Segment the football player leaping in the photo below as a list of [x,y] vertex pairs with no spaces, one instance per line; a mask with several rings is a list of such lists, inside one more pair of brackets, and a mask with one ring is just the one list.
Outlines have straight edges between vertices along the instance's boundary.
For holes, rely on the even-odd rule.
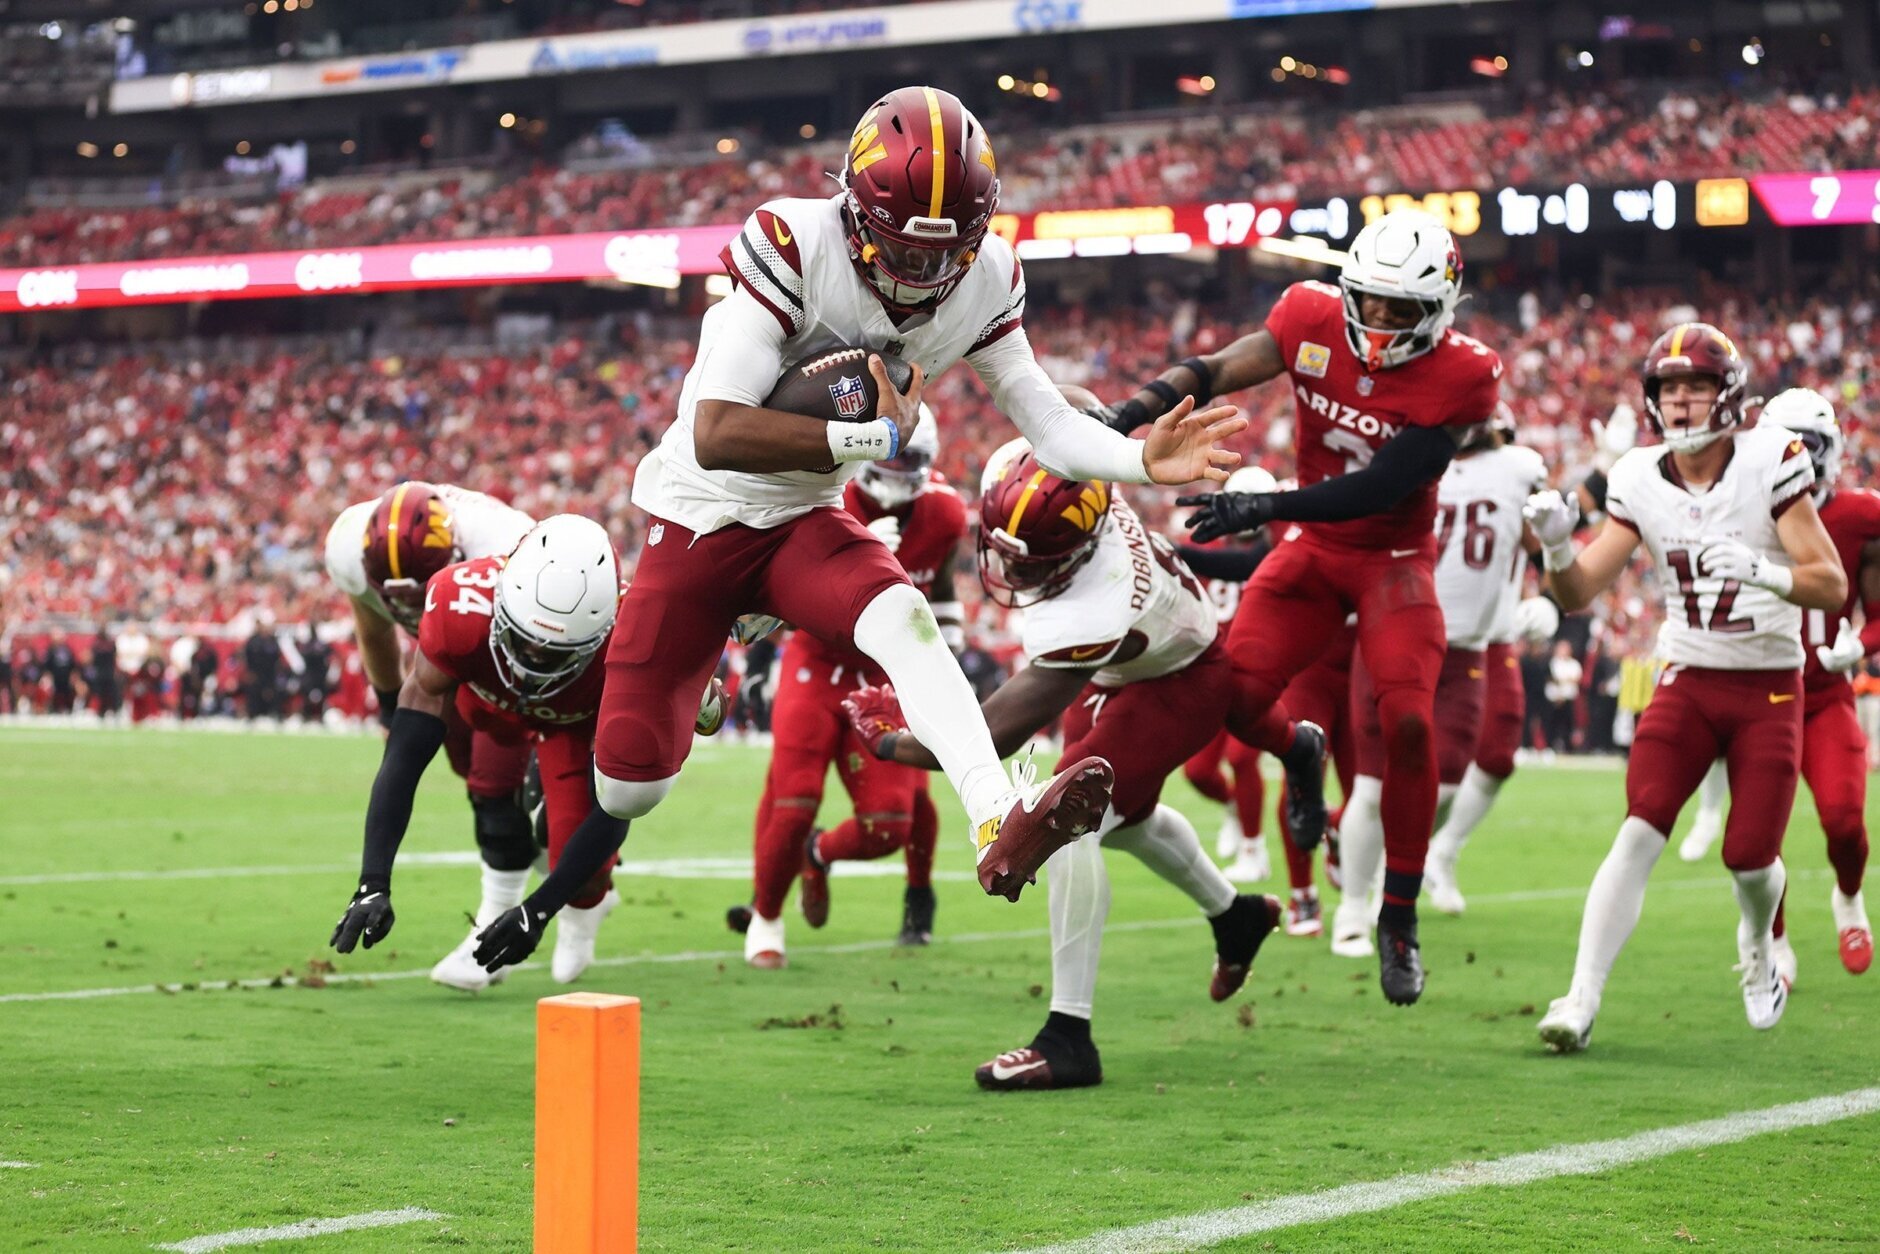
[[1538,1033],[1557,1052],[1586,1048],[1610,969],[1639,919],[1647,879],[1683,806],[1714,759],[1725,757],[1735,798],[1722,847],[1739,902],[1738,965],[1746,1013],[1752,1028],[1771,1028],[1783,1014],[1788,991],[1774,964],[1772,926],[1786,879],[1780,852],[1802,761],[1802,609],[1838,611],[1848,590],[1840,560],[1809,495],[1815,477],[1806,448],[1797,436],[1774,425],[1739,431],[1748,369],[1733,343],[1712,325],[1686,322],[1665,333],[1651,346],[1643,368],[1644,406],[1663,444],[1628,452],[1610,471],[1604,528],[1583,551],[1570,540],[1577,511],[1555,491],[1537,493],[1524,511],[1542,547],[1550,587],[1565,610],[1581,609],[1616,580],[1642,542],[1653,559],[1668,602],[1657,651],[1668,663],[1638,724],[1626,772],[1628,815],[1590,888],[1570,991],[1551,1004]]
[[[1092,835],[1058,850],[1046,864],[1053,982],[1050,1016],[1029,1046],[1006,1052],[977,1068],[977,1082],[989,1089],[1049,1089],[1099,1084],[1102,1070],[1090,1028],[1101,940],[1110,892],[1099,844],[1127,850],[1192,898],[1209,918],[1217,947],[1209,994],[1222,1001],[1241,986],[1263,941],[1280,921],[1280,903],[1273,897],[1241,896],[1207,855],[1187,818],[1158,800],[1165,780],[1222,728],[1234,700],[1233,671],[1218,640],[1222,629],[1203,587],[1160,535],[1151,534],[1107,483],[1067,481],[1046,471],[1021,439],[1002,448],[988,461],[980,506],[978,553],[982,583],[994,602],[1024,609],[1021,639],[1028,665],[986,699],[985,714],[997,752],[1009,755],[1062,715],[1066,762],[1094,754],[1113,764],[1114,792]],[[891,689],[869,687],[847,702],[856,731],[879,757],[936,770],[936,756],[906,730]]]
[[[1865,488],[1838,490],[1843,439],[1832,405],[1813,390],[1798,388],[1779,393],[1760,411],[1759,420],[1796,433],[1807,449],[1816,474],[1813,497],[1822,522],[1838,553],[1849,583],[1848,597],[1836,613],[1810,609],[1803,615],[1804,695],[1802,774],[1813,795],[1836,879],[1830,902],[1842,964],[1852,974],[1864,973],[1872,963],[1873,940],[1861,893],[1869,847],[1864,818],[1866,786],[1866,743],[1856,715],[1852,685],[1848,677],[1864,657],[1880,651],[1880,497]],[[1686,862],[1700,860],[1723,827],[1723,795],[1703,799],[1715,818],[1696,823],[1678,850]],[[1776,925],[1778,963],[1793,987],[1796,963],[1779,910]],[[1851,618],[1857,601],[1863,606],[1864,626],[1857,632]]]
[[[1462,259],[1448,230],[1425,213],[1399,209],[1364,227],[1353,241],[1337,287],[1316,281],[1291,285],[1268,315],[1265,326],[1213,355],[1181,363],[1112,412],[1118,428],[1145,421],[1177,398],[1224,395],[1287,374],[1295,397],[1300,491],[1183,498],[1205,508],[1188,520],[1198,538],[1249,530],[1275,520],[1295,522],[1249,583],[1227,643],[1238,676],[1267,705],[1330,644],[1355,609],[1359,645],[1374,678],[1385,740],[1382,804],[1386,863],[1378,939],[1381,984],[1388,1001],[1414,1003],[1424,988],[1415,913],[1438,793],[1431,708],[1446,646],[1434,581],[1436,481],[1472,428],[1493,417],[1502,365],[1493,350],[1451,328],[1461,289]],[[1319,832],[1297,833],[1303,844],[1316,845]]]
[[[1107,431],[1065,403],[1035,360],[1022,326],[1026,287],[1013,249],[988,229],[1000,192],[993,151],[977,119],[951,94],[929,87],[906,87],[872,104],[854,130],[834,197],[772,201],[755,211],[724,254],[735,291],[705,314],[697,359],[682,388],[676,420],[635,475],[634,502],[651,515],[648,537],[611,646],[596,745],[597,792],[605,809],[624,820],[647,814],[669,793],[690,750],[694,712],[733,619],[756,610],[867,654],[895,684],[916,734],[936,751],[968,817],[984,891],[1013,898],[1051,853],[1095,825],[1109,801],[1110,767],[1097,758],[1071,763],[1053,779],[1020,788],[1006,774],[969,686],[926,602],[880,539],[840,505],[843,487],[862,461],[892,459],[917,427],[921,381],[965,359],[1051,468],[1079,478],[1172,484],[1225,477],[1239,456],[1215,445],[1247,425],[1231,408],[1177,407],[1140,442]],[[876,420],[836,424],[764,408],[787,364],[824,350],[857,344],[895,353],[915,365],[909,390],[898,394],[878,359],[869,364],[881,390]],[[599,864],[575,842],[562,867]]]
[[[399,630],[417,636],[427,580],[452,563],[506,555],[534,522],[529,516],[487,495],[451,485],[412,481],[399,484],[380,498],[351,505],[337,517],[325,540],[325,562],[331,580],[349,596],[362,668],[377,695],[380,721],[389,731],[405,680]],[[461,943],[432,968],[432,980],[470,992],[487,987],[491,977],[471,958],[477,930],[522,901],[537,850],[529,814],[520,801],[531,748],[522,740],[504,741],[472,728],[448,706],[444,746],[454,773],[465,780],[482,867],[480,900],[474,924]]]

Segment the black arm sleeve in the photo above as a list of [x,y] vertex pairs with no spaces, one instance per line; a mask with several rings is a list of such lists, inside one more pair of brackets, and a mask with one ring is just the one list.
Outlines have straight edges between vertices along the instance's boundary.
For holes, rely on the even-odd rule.
[[1177,545],[1177,553],[1194,574],[1203,579],[1244,582],[1250,578],[1260,563],[1271,551],[1270,546],[1263,539],[1249,546],[1226,548],[1186,545]]
[[1340,522],[1383,513],[1395,507],[1417,489],[1442,474],[1459,447],[1446,427],[1411,427],[1393,437],[1378,449],[1371,462],[1360,469],[1299,490],[1272,495],[1272,517],[1278,520],[1312,522]]
[[570,837],[551,873],[530,896],[526,904],[531,910],[553,915],[566,906],[622,846],[629,827],[628,820],[616,818],[596,804]]
[[373,785],[365,823],[365,842],[360,883],[388,891],[392,865],[408,826],[419,779],[445,741],[445,722],[437,716],[404,707],[394,715],[379,770]]

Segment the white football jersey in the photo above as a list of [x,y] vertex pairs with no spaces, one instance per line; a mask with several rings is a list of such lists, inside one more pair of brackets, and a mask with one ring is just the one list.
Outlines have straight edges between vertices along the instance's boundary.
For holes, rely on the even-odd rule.
[[1123,657],[1097,671],[1091,682],[1108,688],[1172,674],[1200,656],[1215,639],[1219,628],[1214,604],[1165,538],[1147,531],[1134,511],[1119,496],[1114,498],[1094,555],[1078,570],[1064,592],[1024,610],[1020,639],[1028,661],[1042,666],[1085,668]]
[[[1518,600],[1525,555],[1521,546],[1524,504],[1532,492],[1545,485],[1546,471],[1542,457],[1532,450],[1510,445],[1453,459],[1439,482],[1436,530],[1439,546],[1435,577],[1449,646],[1476,651],[1494,641],[1512,638],[1514,604]],[[1506,638],[1497,634],[1498,628],[1508,630]]]
[[[1021,270],[1010,244],[989,234],[960,285],[935,309],[897,326],[851,263],[840,198],[771,200],[751,215],[724,255],[738,292],[711,308],[703,319],[697,358],[682,387],[676,420],[637,471],[632,501],[645,511],[703,533],[734,523],[771,528],[820,506],[840,506],[843,487],[863,463],[838,464],[833,470],[759,474],[705,469],[698,463],[694,440],[695,410],[702,398],[760,407],[788,365],[835,348],[865,345],[919,365],[931,380],[962,358],[1020,328],[1026,294]],[[753,299],[775,325],[749,326]]]
[[1725,670],[1779,669],[1802,666],[1801,609],[1767,590],[1698,574],[1699,553],[1715,539],[1736,539],[1775,563],[1789,565],[1776,530],[1776,520],[1785,509],[1807,496],[1815,477],[1804,446],[1792,433],[1779,427],[1760,426],[1735,434],[1732,457],[1717,482],[1699,493],[1686,488],[1678,475],[1667,445],[1635,449],[1621,457],[1608,475],[1607,513],[1614,523],[1636,531],[1654,561],[1668,604],[1656,652],[1669,663]]
[[[451,514],[453,536],[464,560],[507,555],[534,525],[532,517],[486,494],[448,484],[435,485],[440,498],[446,502]],[[330,578],[343,591],[390,621],[392,617],[377,593],[369,586],[363,560],[367,528],[380,497],[346,507],[330,528],[325,541],[325,563]]]

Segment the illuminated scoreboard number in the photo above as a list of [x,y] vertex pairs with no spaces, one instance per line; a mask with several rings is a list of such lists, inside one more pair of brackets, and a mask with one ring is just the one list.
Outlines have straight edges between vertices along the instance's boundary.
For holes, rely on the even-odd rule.
[[[1880,177],[1859,178],[1837,174],[1812,176],[1807,187],[1812,200],[1809,211],[1812,220],[1823,223],[1858,222],[1860,213],[1864,208],[1868,220],[1880,223]],[[1852,204],[1853,198],[1863,196],[1866,201],[1864,205]]]
[[1420,209],[1430,214],[1457,236],[1469,236],[1475,234],[1483,224],[1481,213],[1482,204],[1480,194],[1472,189],[1448,192],[1434,192],[1419,196],[1401,193],[1365,196],[1358,204],[1367,226],[1387,213],[1404,208]]
[[1274,235],[1284,223],[1284,214],[1275,206],[1261,206],[1248,202],[1209,203],[1202,210],[1210,244],[1217,247],[1240,247],[1264,237]]

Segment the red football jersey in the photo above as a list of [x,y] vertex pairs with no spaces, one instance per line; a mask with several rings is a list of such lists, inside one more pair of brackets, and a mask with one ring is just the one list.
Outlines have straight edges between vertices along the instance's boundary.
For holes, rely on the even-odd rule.
[[[1476,424],[1489,418],[1497,406],[1502,365],[1496,352],[1451,328],[1432,350],[1395,367],[1368,374],[1348,343],[1341,289],[1327,283],[1305,282],[1290,286],[1268,315],[1265,326],[1276,340],[1295,393],[1298,479],[1302,488],[1364,467],[1379,447],[1405,428]],[[1421,548],[1431,543],[1439,483],[1434,479],[1388,512],[1346,522],[1299,524],[1310,539],[1368,550]]]
[[[845,507],[866,524],[892,513],[900,522],[900,543],[894,554],[916,588],[931,601],[938,585],[951,577],[951,559],[968,531],[966,503],[938,472],[932,472],[928,483],[909,502],[893,510],[884,509],[850,480],[844,491]],[[814,658],[855,667],[874,665],[855,649],[835,645],[801,633]],[[941,589],[945,600],[954,600],[951,584]]]
[[491,639],[495,590],[505,557],[486,557],[448,566],[429,581],[418,636],[418,650],[437,667],[461,683],[477,706],[542,733],[591,722],[598,713],[604,678],[605,641],[576,680],[546,699],[524,699],[503,681],[497,670]]
[[[1852,619],[1854,607],[1859,600],[1859,578],[1864,547],[1880,538],[1880,496],[1866,489],[1836,490],[1819,514],[1840,558],[1848,580],[1848,594],[1838,613],[1830,615],[1818,610],[1803,610],[1804,688],[1811,692],[1849,683],[1849,675],[1830,672],[1822,667],[1815,652],[1816,646],[1833,644],[1842,618]],[[1880,618],[1880,605],[1866,605],[1865,612],[1870,626]]]

